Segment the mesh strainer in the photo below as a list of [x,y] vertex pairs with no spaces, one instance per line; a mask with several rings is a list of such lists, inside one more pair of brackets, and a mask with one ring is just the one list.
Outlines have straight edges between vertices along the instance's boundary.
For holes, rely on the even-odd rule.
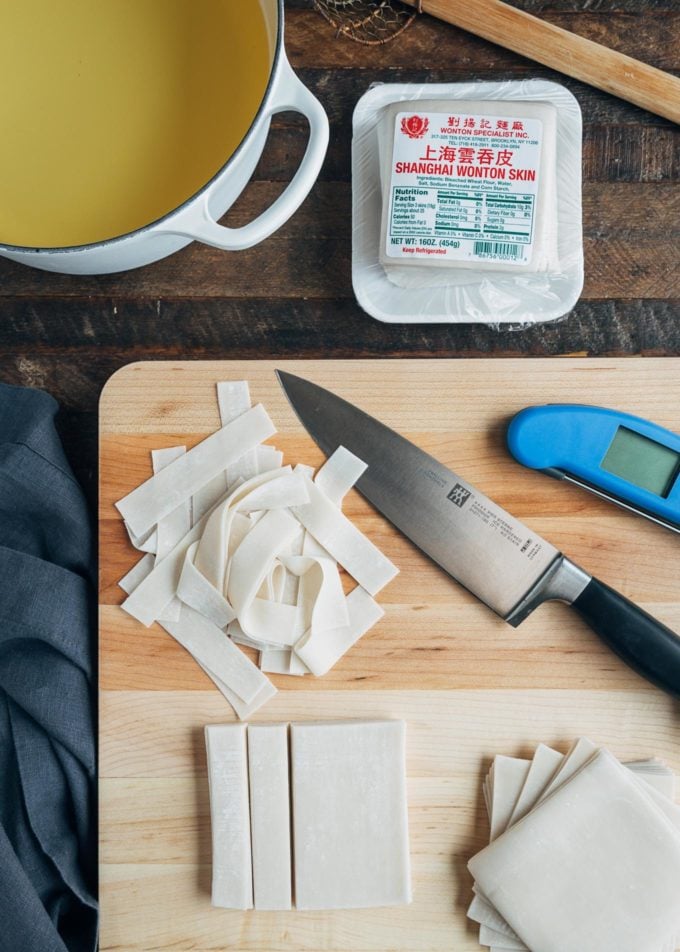
[[416,15],[412,6],[408,7],[397,0],[314,0],[314,6],[328,21],[335,29],[338,34],[367,45],[376,45],[385,43],[397,36],[412,23]]

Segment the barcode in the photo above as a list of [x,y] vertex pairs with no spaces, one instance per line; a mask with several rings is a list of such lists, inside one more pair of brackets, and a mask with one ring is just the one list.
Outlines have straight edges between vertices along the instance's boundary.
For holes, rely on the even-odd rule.
[[476,241],[474,244],[474,254],[480,256],[490,256],[504,258],[518,258],[523,256],[523,246],[514,243],[506,242]]

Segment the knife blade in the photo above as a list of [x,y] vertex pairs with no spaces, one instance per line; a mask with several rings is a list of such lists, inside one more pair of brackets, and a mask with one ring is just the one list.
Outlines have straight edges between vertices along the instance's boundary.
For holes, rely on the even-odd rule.
[[343,445],[368,465],[355,488],[400,531],[455,579],[511,625],[516,626],[546,600],[561,600],[572,606],[609,647],[640,674],[672,695],[680,696],[680,637],[629,600],[576,565],[560,551],[457,474],[399,434],[344,399],[315,384],[284,371],[277,371],[279,381],[300,422],[327,456]]

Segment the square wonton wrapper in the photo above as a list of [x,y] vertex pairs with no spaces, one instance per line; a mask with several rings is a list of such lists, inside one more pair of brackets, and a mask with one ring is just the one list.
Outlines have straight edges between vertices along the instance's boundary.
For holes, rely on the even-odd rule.
[[634,778],[610,753],[601,750],[568,782],[469,862],[469,868],[480,888],[529,948],[541,952],[657,952],[680,928],[680,835]]
[[405,722],[386,720],[291,724],[291,746],[296,907],[302,910],[377,907],[404,904],[411,900],[405,765]]

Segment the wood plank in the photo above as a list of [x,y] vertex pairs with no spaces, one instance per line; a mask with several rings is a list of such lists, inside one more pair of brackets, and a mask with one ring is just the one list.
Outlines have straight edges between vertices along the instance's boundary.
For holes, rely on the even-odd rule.
[[264,299],[239,300],[201,299],[178,301],[159,299],[148,301],[116,297],[92,301],[86,298],[33,300],[26,298],[3,299],[0,329],[0,373],[7,384],[46,388],[63,405],[57,421],[68,454],[94,505],[97,420],[95,407],[102,386],[114,372],[135,358],[158,359],[222,355],[253,359],[274,351],[283,357],[301,354],[332,357],[391,356],[538,356],[551,353],[603,356],[680,354],[680,300],[580,301],[570,316],[563,321],[521,329],[511,326],[501,330],[482,325],[384,325],[365,316],[353,299],[336,299],[331,301]]
[[[527,61],[513,53],[429,16],[419,18],[395,40],[381,46],[363,46],[336,35],[332,27],[312,9],[288,10],[286,22],[286,47],[294,68],[314,67],[320,63],[338,69],[411,67],[415,63],[429,62],[437,66],[447,65],[513,71],[527,68]],[[545,21],[662,69],[680,70],[680,48],[675,40],[680,30],[680,16],[675,5],[651,14],[646,5],[642,16],[639,8],[616,12],[584,9],[581,1],[578,11],[550,9],[537,14],[527,3],[516,4],[520,9],[540,15]]]
[[[680,190],[673,185],[663,181],[613,182],[585,182],[582,195],[584,232],[588,237],[635,239],[680,238]],[[346,238],[350,234],[351,222],[352,188],[350,182],[319,182],[307,200],[281,230],[281,237],[310,240]],[[259,215],[274,202],[281,192],[280,182],[256,181],[249,186],[224,219],[233,227],[241,227]],[[242,257],[241,253],[223,256],[236,264]],[[202,289],[192,288],[192,293],[203,297]],[[4,287],[0,293],[9,297],[10,291]],[[77,284],[71,278],[64,286]]]
[[[192,297],[200,286],[202,297],[228,299],[311,297],[327,301],[351,295],[351,246],[349,237],[322,239],[306,244],[295,238],[274,235],[262,246],[239,253],[238,260],[218,250],[195,244],[155,265],[152,270],[142,270],[119,277],[70,279],[66,276],[54,276],[50,282],[54,294],[82,297],[85,293],[95,297],[118,295],[161,298]],[[616,281],[618,300],[679,296],[678,245],[664,236],[637,239],[611,238],[606,242],[585,237],[586,278],[583,294],[584,299],[606,298]],[[0,266],[0,272],[14,270],[14,291],[33,296],[35,292],[29,272],[19,264],[12,269]]]
[[[643,4],[638,0],[585,0],[588,7],[604,14],[615,15],[622,13],[630,13],[652,17],[668,12],[678,11],[676,0],[643,0]],[[512,5],[537,15],[548,16],[553,14],[574,13],[584,13],[584,0],[508,0]],[[309,9],[309,0],[286,0],[287,17],[294,11]]]
[[352,357],[543,356],[547,354],[605,356],[680,354],[680,299],[580,300],[570,315],[559,321],[522,327],[460,324],[442,325],[386,325],[368,317],[353,298],[344,297],[331,300],[262,298],[246,300],[205,298],[145,300],[115,296],[93,301],[80,298],[43,300],[39,306],[27,298],[3,299],[0,327],[0,365],[6,382],[48,388],[68,411],[91,411],[106,380],[117,370],[136,359],[180,359],[190,354],[197,359],[221,356],[252,359],[264,356]]
[[[583,190],[583,225],[586,236],[593,238],[645,239],[650,240],[680,238],[680,190],[670,183],[656,182],[585,182]],[[319,182],[310,197],[282,229],[281,236],[292,239],[318,240],[323,239],[344,239],[350,234],[352,195],[351,185],[347,182]],[[275,201],[281,190],[279,182],[258,181],[252,183],[223,220],[233,227],[241,227],[259,215]],[[236,266],[243,253],[223,256]],[[189,292],[204,297],[203,289],[192,288]],[[77,284],[72,279],[63,283],[67,286]],[[10,292],[4,288],[1,293],[8,297]]]
[[[551,11],[561,12],[566,11],[582,12],[584,7],[583,0],[508,0],[513,4],[538,15],[549,15]],[[639,0],[595,0],[590,6],[595,6],[597,10],[614,14],[622,12],[641,14],[641,5]],[[645,11],[651,16],[666,11],[673,11],[677,9],[676,0],[644,0]]]
[[[351,296],[351,197],[349,187],[318,184],[298,216],[264,244],[250,250],[229,254],[196,244],[152,267],[120,275],[81,277],[40,274],[41,294],[102,298],[121,295],[155,299],[199,296],[205,298],[312,297],[325,300]],[[674,186],[645,184],[620,184],[588,187],[584,196],[584,219],[586,275],[584,299],[605,298],[614,286],[619,299],[678,297],[680,293],[680,199]],[[235,225],[250,220],[272,201],[279,190],[271,184],[251,188],[233,213]],[[7,276],[0,295],[36,294],[36,272],[8,261],[0,266]]]

